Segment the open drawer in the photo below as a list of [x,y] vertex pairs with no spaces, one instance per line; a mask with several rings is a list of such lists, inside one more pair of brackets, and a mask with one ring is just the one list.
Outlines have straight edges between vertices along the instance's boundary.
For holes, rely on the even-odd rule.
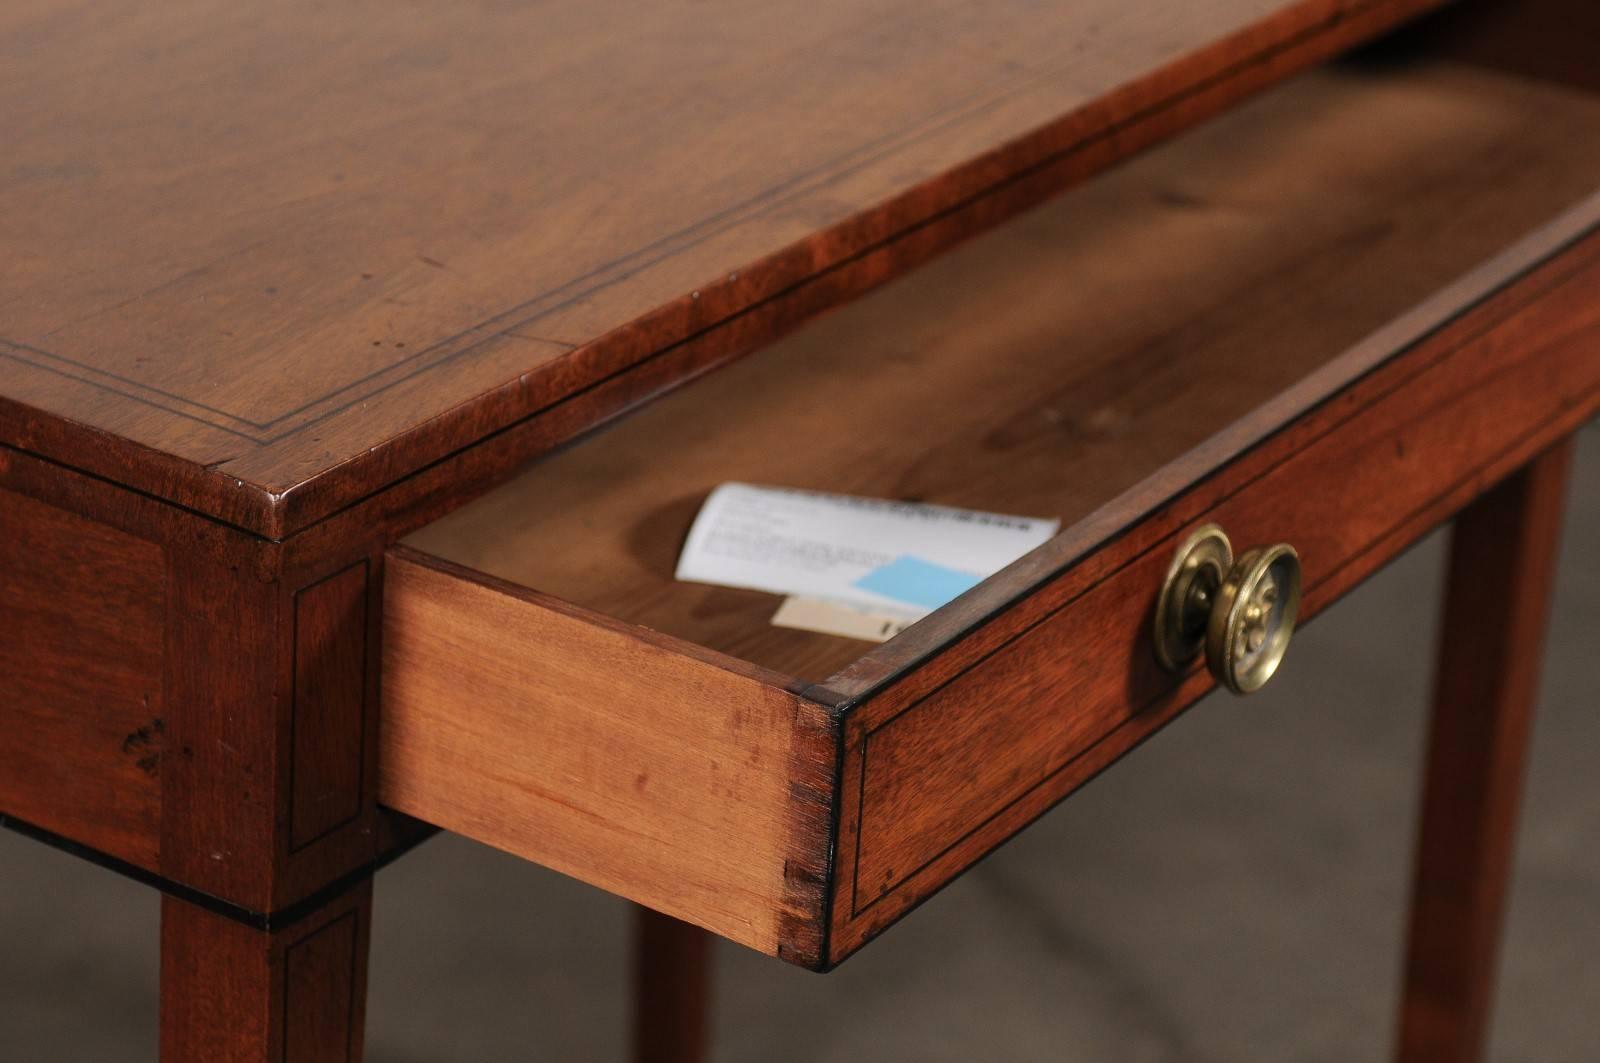
[[[1308,618],[1494,482],[1594,413],[1600,392],[1600,98],[1567,83],[1457,63],[1428,46],[1310,73],[970,244],[859,302],[556,453],[392,550],[385,577],[381,801],[805,966],[830,967],[1213,688],[1202,666],[1174,675],[1157,665],[1150,636],[1155,599],[1177,544],[1200,523],[1218,522],[1241,547],[1285,540],[1301,553]],[[776,596],[673,582],[685,532],[708,491],[729,479],[1062,518],[1062,534],[883,646],[771,626]]]

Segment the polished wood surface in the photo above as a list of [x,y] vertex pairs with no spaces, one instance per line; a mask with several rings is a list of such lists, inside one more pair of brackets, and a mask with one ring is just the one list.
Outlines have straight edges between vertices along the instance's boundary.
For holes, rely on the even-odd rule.
[[[1433,3],[1429,0],[1211,0],[1181,5],[821,3],[783,24],[764,9],[705,14],[674,0],[618,22],[578,4],[267,8],[198,0],[147,10],[26,0],[0,11],[0,91],[29,105],[0,110],[0,515],[0,817],[163,888],[163,1059],[359,1059],[371,869],[428,827],[378,813],[379,786],[398,806],[809,967],[836,963],[1206,691],[1206,679],[1157,677],[1141,642],[1146,569],[1195,520],[1223,518],[1241,541],[1291,532],[1307,552],[1312,614],[1594,411],[1600,389],[1600,198],[1513,243],[1595,187],[1600,139],[1579,33],[1549,35],[1558,0],[1537,0],[1450,52],[1530,79],[1388,57],[1316,75],[753,360],[588,440],[584,434]],[[1065,534],[884,647],[770,631],[771,599],[673,587],[669,561],[704,489],[731,476],[1062,515]],[[1465,979],[1422,978],[1408,1028],[1470,1044],[1447,1015],[1479,996],[1495,899],[1493,875],[1474,905]],[[391,543],[504,480],[519,461],[577,442],[510,491],[418,538],[503,559],[480,572]],[[700,1036],[687,979],[639,1013],[681,1048]],[[1493,862],[1505,808],[1496,798],[1456,862]],[[705,942],[679,923],[654,961]]]
[[829,714],[786,689],[783,677],[711,655],[686,643],[619,625],[559,602],[402,549],[389,555],[385,587],[380,797],[391,808],[510,851],[797,964],[819,962],[835,733]]
[[634,1017],[632,1036],[633,1063],[704,1063],[709,1058],[711,993],[715,942],[704,930],[641,906],[635,908],[633,971]]
[[170,896],[162,898],[160,1063],[361,1063],[371,916],[371,883],[363,882],[289,925],[262,931]]
[[166,737],[171,754],[162,761],[162,876],[262,915],[299,903],[333,880],[371,866],[378,857],[375,763],[377,585],[368,581],[364,562],[338,561],[310,573],[286,570],[273,552],[268,572],[243,578],[236,560],[183,556],[167,580]]
[[[1061,518],[1067,528],[1306,377],[1600,185],[1600,100],[1544,85],[1424,61],[1319,71],[1007,225],[847,309],[527,470],[516,480],[409,538],[412,545],[564,599],[797,676],[820,679],[860,657],[866,644],[770,626],[776,596],[674,582],[676,555],[702,499],[720,481],[741,480]],[[1478,295],[1458,288],[1446,314]]]
[[1572,448],[1570,441],[1558,445],[1458,516],[1453,533],[1428,745],[1397,1063],[1477,1063],[1485,1057],[1502,922],[1504,918],[1527,752],[1533,723],[1545,630],[1556,571]]
[[[820,1],[797,13],[763,4],[708,14],[683,0],[649,5],[624,18],[589,4],[265,5],[199,0],[142,9],[28,0],[1,13],[0,95],[30,103],[0,112],[9,165],[0,176],[0,439],[275,538],[286,535],[706,331],[728,330],[719,358],[749,349],[792,321],[791,298],[806,312],[850,296],[937,249],[1307,64],[1384,30],[1437,0],[1206,0],[1176,5]],[[865,256],[877,265],[821,290],[807,283]]]
[[364,558],[294,593],[292,603],[294,697],[291,715],[292,778],[289,789],[289,839],[292,849],[301,850],[359,816],[363,802],[368,684],[367,638],[368,634],[369,562]]

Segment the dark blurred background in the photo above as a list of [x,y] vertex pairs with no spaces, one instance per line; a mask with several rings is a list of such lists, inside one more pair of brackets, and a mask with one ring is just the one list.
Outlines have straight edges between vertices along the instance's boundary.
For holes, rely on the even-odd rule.
[[[1445,541],[1436,534],[1299,635],[1281,678],[1249,702],[1213,696],[827,977],[809,974],[731,945],[719,946],[715,1059],[722,1061],[1120,1060],[1129,1063],[1339,1063],[1387,1059],[1394,1020],[1420,751]],[[625,1059],[628,906],[598,891],[455,837],[438,837],[378,876],[367,1045],[369,1063]],[[1600,750],[1600,427],[1583,432],[1547,658],[1491,1054],[1496,1062],[1593,1063],[1600,1027],[1600,790],[1592,760]],[[146,1061],[155,1059],[157,901],[144,887],[3,830],[0,837],[0,1061]]]

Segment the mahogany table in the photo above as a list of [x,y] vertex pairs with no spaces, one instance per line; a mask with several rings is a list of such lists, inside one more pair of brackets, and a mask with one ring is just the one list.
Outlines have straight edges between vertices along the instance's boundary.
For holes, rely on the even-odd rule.
[[[1433,0],[1194,0],[1188,3],[848,0],[710,6],[670,0],[619,13],[588,3],[113,3],[20,0],[0,16],[0,744],[0,823],[139,879],[162,892],[160,1057],[166,1062],[359,1060],[373,873],[437,827],[460,832],[639,902],[639,1058],[692,1060],[704,1053],[706,931],[812,969],[832,967],[1220,684],[1249,690],[1276,668],[1294,619],[1309,620],[1433,527],[1456,520],[1399,1038],[1404,1063],[1479,1058],[1572,432],[1600,407],[1600,12],[1576,0],[1461,3],[1400,31]],[[771,626],[773,596],[673,582],[674,556],[706,491],[729,479],[1060,517],[1061,535],[883,645]],[[1214,525],[1238,551],[1184,567],[1182,548]]]

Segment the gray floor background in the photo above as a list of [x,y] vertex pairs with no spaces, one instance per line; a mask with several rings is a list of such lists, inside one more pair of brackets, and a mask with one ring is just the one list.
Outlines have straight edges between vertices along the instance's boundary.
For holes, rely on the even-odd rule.
[[[1134,1063],[1337,1063],[1386,1060],[1392,1029],[1420,744],[1442,555],[1435,536],[1299,635],[1282,678],[1251,702],[1211,698],[829,976],[809,975],[729,945],[719,950],[718,1061],[1128,1061]],[[370,1063],[623,1059],[626,906],[599,892],[457,838],[438,838],[379,876],[368,1043]],[[1491,1058],[1508,1063],[1588,1063],[1600,1058],[1600,638],[1600,428],[1588,429],[1579,455],[1519,857]],[[144,889],[23,838],[0,831],[0,1061],[139,1061],[155,1059],[157,905]]]

